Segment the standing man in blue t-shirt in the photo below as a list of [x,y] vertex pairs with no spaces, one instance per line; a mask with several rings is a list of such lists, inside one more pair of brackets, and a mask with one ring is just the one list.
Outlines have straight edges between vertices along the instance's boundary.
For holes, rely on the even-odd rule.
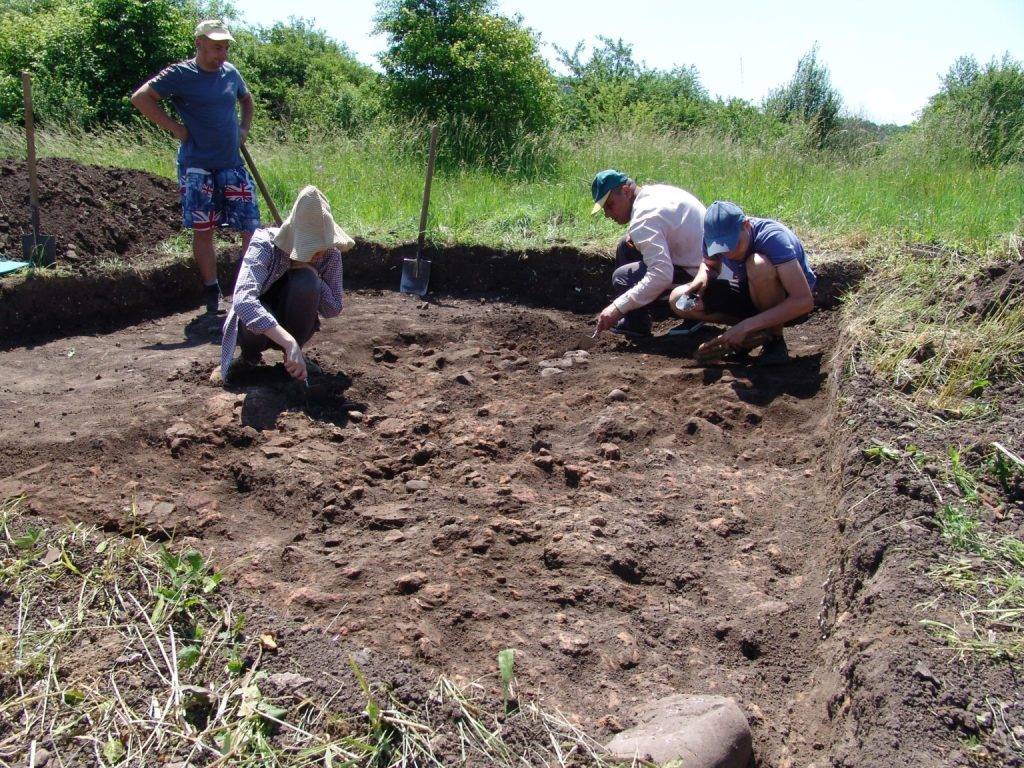
[[[180,139],[177,164],[183,214],[183,225],[193,230],[193,251],[204,285],[204,296],[207,312],[218,312],[222,292],[217,279],[214,234],[217,227],[226,225],[242,234],[242,254],[246,251],[254,230],[260,226],[260,216],[252,180],[245,168],[240,151],[250,129],[254,108],[252,96],[238,70],[226,61],[233,36],[221,20],[204,20],[195,29],[196,57],[168,67],[140,87],[131,98],[133,105],[147,118]],[[170,100],[181,119],[180,123],[169,116],[160,103],[165,98]],[[236,102],[241,108],[241,122],[236,111]]]
[[[813,310],[816,277],[809,265],[801,242],[789,228],[777,221],[746,216],[740,207],[729,201],[716,201],[708,208],[704,218],[704,260],[694,280],[674,290],[670,297],[670,306],[680,317],[733,326],[724,333],[698,349],[698,357],[715,357],[730,353],[742,357],[751,348],[764,344],[757,363],[764,365],[780,364],[790,359],[782,330],[785,324]],[[733,281],[715,280],[723,262],[733,271]]]

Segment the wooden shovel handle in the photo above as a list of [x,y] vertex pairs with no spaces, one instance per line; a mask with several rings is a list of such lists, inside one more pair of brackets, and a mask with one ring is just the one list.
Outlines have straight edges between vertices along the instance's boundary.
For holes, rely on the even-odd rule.
[[243,143],[240,148],[243,156],[270,210],[275,222],[276,226],[280,227],[282,223],[282,219],[278,210],[259,172],[247,147]]
[[438,126],[434,125],[431,129],[428,157],[428,163],[420,217],[417,247],[417,259],[421,259],[425,241],[431,187],[435,164],[437,139],[438,135]]
[[34,238],[38,241],[40,227],[38,201],[38,186],[36,170],[36,159],[34,125],[32,105],[32,80],[30,72],[25,71],[21,73],[23,88],[24,116],[27,144],[27,160],[29,180],[31,224]]

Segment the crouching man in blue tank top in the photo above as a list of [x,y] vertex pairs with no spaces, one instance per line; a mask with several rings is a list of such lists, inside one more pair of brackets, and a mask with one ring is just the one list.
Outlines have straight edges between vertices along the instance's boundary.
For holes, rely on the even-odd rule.
[[[729,201],[715,201],[707,210],[704,220],[703,262],[696,277],[688,284],[677,287],[670,296],[670,305],[674,313],[684,318],[732,326],[726,332],[701,346],[697,352],[698,358],[707,360],[725,357],[743,361],[750,350],[763,346],[756,362],[761,365],[777,365],[790,360],[783,332],[784,325],[807,315],[814,307],[814,291],[817,279],[810,267],[801,242],[789,228],[777,221],[746,216],[740,207]],[[733,271],[732,281],[716,280],[724,262]]]

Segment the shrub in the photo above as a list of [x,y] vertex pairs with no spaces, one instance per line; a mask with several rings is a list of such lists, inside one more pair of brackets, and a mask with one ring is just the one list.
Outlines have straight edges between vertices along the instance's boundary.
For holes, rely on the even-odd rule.
[[944,153],[963,157],[976,165],[999,165],[1024,160],[1024,65],[1006,55],[1000,60],[994,60],[981,68],[973,57],[960,57],[945,76],[940,92],[933,97],[923,113],[920,128]]
[[838,128],[841,99],[838,93],[832,86],[828,69],[817,59],[817,44],[800,59],[793,77],[790,82],[769,94],[765,102],[765,110],[782,121],[807,125],[812,144],[817,148],[826,147]]

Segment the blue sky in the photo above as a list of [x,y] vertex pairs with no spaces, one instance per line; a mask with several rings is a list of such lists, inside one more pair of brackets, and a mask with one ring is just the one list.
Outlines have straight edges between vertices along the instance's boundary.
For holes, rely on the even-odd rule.
[[[498,0],[500,13],[519,16],[542,38],[542,52],[552,64],[557,60],[553,45],[571,49],[580,41],[591,44],[599,35],[622,39],[633,45],[635,58],[663,70],[678,65],[696,65],[706,88],[715,96],[740,97],[759,103],[769,90],[790,79],[800,56],[818,42],[820,59],[826,64],[849,112],[879,122],[909,123],[939,88],[940,78],[958,56],[972,54],[982,63],[1007,53],[1024,61],[1024,0],[863,0],[859,2],[716,0],[704,3],[656,0]],[[301,3],[284,3],[279,0],[236,0],[236,8],[247,21],[265,26],[295,15],[310,19],[337,40],[346,44],[360,60],[374,65],[385,40],[372,34],[376,3],[372,0],[307,0]]]

